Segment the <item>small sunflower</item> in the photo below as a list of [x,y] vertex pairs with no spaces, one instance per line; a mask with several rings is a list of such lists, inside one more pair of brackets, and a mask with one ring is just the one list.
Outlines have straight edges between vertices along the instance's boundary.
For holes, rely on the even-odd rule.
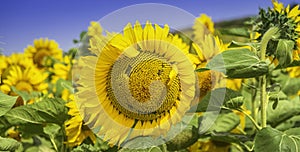
[[33,62],[23,54],[18,53],[14,53],[9,56],[0,56],[0,70],[1,78],[2,80],[6,78],[8,76],[10,69],[14,66],[19,66],[23,71],[26,68],[33,66]]
[[74,99],[74,95],[70,95],[69,98],[70,101],[65,105],[69,108],[68,115],[72,116],[71,117],[71,118],[65,122],[65,129],[67,138],[67,142],[68,146],[72,147],[80,145],[86,138],[90,138],[94,143],[96,140],[96,138],[93,132],[86,126],[84,124],[83,120],[77,107],[76,103]]
[[33,67],[25,68],[27,69],[22,69],[22,67],[15,65],[16,66],[12,66],[7,77],[3,81],[3,82],[0,87],[1,91],[7,94],[13,95],[17,95],[11,88],[11,86],[15,87],[16,89],[20,91],[24,91],[28,93],[30,93],[34,91],[39,92],[46,94],[48,85],[45,81],[48,75],[47,73],[42,72],[39,70]]
[[200,41],[203,41],[205,35],[209,34],[213,34],[215,30],[214,26],[214,22],[212,21],[211,17],[210,17],[205,14],[202,14],[197,18],[196,19],[193,26],[193,33],[195,38],[195,42],[199,44]]
[[63,62],[58,62],[54,63],[53,68],[50,69],[50,72],[54,73],[53,74],[51,77],[51,82],[56,84],[57,80],[61,79],[66,80],[71,80],[71,73],[72,63],[72,59],[68,56],[64,56],[64,57],[62,61]]
[[[195,69],[204,68],[209,61],[211,59],[218,54],[224,51],[228,48],[228,44],[224,44],[217,36],[213,36],[212,34],[209,34],[204,36],[204,40],[199,42],[201,43],[198,45],[194,42],[192,46],[197,54],[191,54],[190,56],[192,61],[193,61]],[[207,93],[215,87],[219,80],[220,82],[222,78],[222,74],[216,71],[208,70],[210,71],[199,72],[197,73],[199,82],[200,94],[200,98],[204,97]]]
[[177,35],[173,35],[169,32],[169,28],[166,24],[163,28],[158,25],[147,22],[144,27],[137,21],[133,28],[130,23],[124,28],[123,34],[110,34],[104,39],[94,35],[90,40],[91,52],[95,52],[95,56],[85,56],[79,61],[82,65],[81,72],[81,77],[78,82],[82,87],[78,88],[79,92],[76,93],[78,99],[77,102],[84,117],[84,120],[89,127],[97,132],[98,135],[103,135],[103,139],[107,141],[111,144],[116,144],[120,145],[123,141],[131,139],[138,136],[151,136],[156,137],[165,135],[172,125],[180,121],[184,114],[190,107],[191,102],[195,97],[196,93],[196,78],[192,64],[187,57],[189,48]]
[[34,46],[30,45],[24,50],[25,54],[28,58],[32,59],[35,65],[37,65],[38,68],[42,68],[44,65],[45,56],[46,57],[51,57],[55,59],[60,60],[62,59],[62,51],[59,47],[58,43],[57,43],[53,40],[48,40],[46,37],[45,39],[41,38],[39,39],[34,40]]

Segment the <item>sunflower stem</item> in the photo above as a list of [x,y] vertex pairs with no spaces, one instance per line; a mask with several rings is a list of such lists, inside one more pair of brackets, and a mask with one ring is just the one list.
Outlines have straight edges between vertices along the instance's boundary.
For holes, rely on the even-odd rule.
[[[267,111],[268,99],[266,90],[267,82],[267,77],[268,76],[264,75],[260,77],[259,82],[260,86],[260,90],[261,96],[260,94],[261,118],[261,124],[262,128],[266,127],[267,125]],[[261,43],[260,57],[261,61],[265,61],[266,59],[266,54],[268,42],[273,38],[276,38],[278,35],[279,28],[275,27],[272,27],[266,32],[262,38]]]

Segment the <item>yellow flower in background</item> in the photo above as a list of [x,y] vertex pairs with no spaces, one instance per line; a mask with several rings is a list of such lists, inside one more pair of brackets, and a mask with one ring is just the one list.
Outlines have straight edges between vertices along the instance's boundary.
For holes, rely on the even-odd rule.
[[191,146],[187,148],[188,151],[193,152],[228,152],[230,148],[230,144],[223,143],[221,144],[216,144],[218,143],[211,140],[207,139],[200,139]]
[[61,79],[66,80],[71,80],[71,74],[72,62],[72,58],[71,60],[70,56],[64,56],[64,57],[62,61],[63,62],[58,62],[54,63],[53,68],[50,69],[50,72],[54,73],[53,74],[51,77],[51,82],[56,84],[57,80]]
[[[199,42],[199,46],[195,43],[194,42],[192,46],[197,54],[190,54],[190,60],[192,60],[194,65],[195,69],[204,68],[210,59],[214,58],[213,57],[227,49],[229,44],[225,44],[216,36],[211,35],[213,34],[209,34],[204,36],[204,40]],[[200,98],[204,97],[210,90],[212,90],[221,79],[222,77],[221,73],[220,73],[216,71],[208,70],[210,71],[199,72],[197,73],[198,77],[199,86],[200,92]]]
[[196,18],[193,26],[193,30],[194,38],[195,42],[199,44],[199,42],[201,42],[204,38],[205,35],[209,34],[213,34],[215,30],[214,27],[214,23],[210,17],[205,14],[201,14],[198,18]]
[[96,137],[92,131],[86,126],[84,124],[83,120],[77,107],[76,103],[74,99],[74,95],[70,95],[69,97],[70,101],[65,105],[69,108],[68,115],[72,116],[71,117],[71,118],[65,122],[65,128],[67,139],[67,144],[71,147],[77,146],[81,144],[86,138],[90,138],[94,143],[96,141]]
[[29,68],[22,70],[23,69],[19,66],[13,66],[11,69],[9,74],[6,79],[3,80],[3,84],[1,86],[1,90],[6,93],[10,91],[11,91],[11,89],[7,89],[11,86],[17,87],[16,88],[17,90],[30,92],[33,91],[37,91],[46,93],[48,84],[44,82],[48,75],[47,73],[43,73],[40,71],[34,68]]
[[53,40],[48,40],[46,37],[45,39],[42,38],[34,40],[34,45],[29,45],[24,51],[25,55],[29,58],[33,60],[34,64],[36,64],[38,68],[42,68],[44,64],[45,57],[51,57],[55,59],[60,60],[62,59],[62,51],[59,47],[58,43],[57,43]]
[[290,77],[295,78],[300,78],[300,66],[294,66],[296,67],[291,67],[287,68],[287,70],[289,74]]
[[33,66],[33,62],[23,54],[18,53],[14,53],[9,56],[0,56],[0,70],[1,78],[2,80],[6,78],[9,74],[10,69],[14,66],[19,66],[23,71],[26,68],[31,67]]
[[187,57],[189,48],[178,36],[169,33],[169,28],[166,24],[163,28],[156,24],[154,26],[148,21],[143,28],[138,21],[133,27],[129,23],[124,29],[124,34],[110,34],[104,39],[95,36],[90,39],[91,51],[97,56],[86,56],[81,58],[80,63],[82,67],[80,72],[81,77],[78,83],[82,86],[78,88],[79,92],[76,94],[78,98],[77,103],[82,109],[82,114],[87,116],[84,120],[91,129],[100,129],[97,135],[104,135],[104,140],[112,144],[120,144],[127,139],[131,139],[138,136],[152,136],[157,137],[166,134],[172,125],[180,121],[184,114],[190,107],[190,102],[194,99],[196,90],[196,81],[194,71],[192,64]]
[[102,30],[101,26],[99,22],[92,21],[90,24],[92,24],[88,27],[88,31],[87,34],[92,37],[95,36],[99,36],[97,37],[101,36],[103,31]]

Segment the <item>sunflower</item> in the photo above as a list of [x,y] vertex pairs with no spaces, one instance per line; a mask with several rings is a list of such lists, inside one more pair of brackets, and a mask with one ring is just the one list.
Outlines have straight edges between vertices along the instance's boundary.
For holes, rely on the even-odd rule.
[[60,49],[58,44],[53,40],[48,40],[46,37],[45,39],[41,38],[39,39],[34,40],[34,44],[33,46],[29,45],[24,51],[26,56],[31,59],[32,59],[35,65],[37,65],[38,68],[42,68],[44,65],[45,56],[46,57],[51,57],[55,59],[60,60],[62,59],[62,50]]
[[[270,7],[267,11],[262,9],[261,9],[258,17],[256,21],[257,22],[256,27],[257,27],[256,32],[260,33],[262,35],[258,37],[258,40],[261,40],[262,37],[266,32],[268,30],[272,27],[280,27],[279,38],[277,39],[282,39],[289,40],[294,42],[294,46],[292,52],[286,52],[292,55],[290,61],[284,61],[288,63],[288,64],[294,60],[300,60],[300,51],[299,44],[298,44],[300,40],[300,14],[299,5],[297,5],[292,8],[291,9],[289,4],[286,8],[282,3],[280,3],[276,0],[272,0],[273,6],[272,10]],[[273,61],[275,65],[278,65],[278,61],[280,57],[274,50],[276,50],[277,44],[278,42],[274,41],[270,41],[271,45],[268,45],[267,54]],[[283,60],[281,64],[285,64]]]
[[99,23],[99,22],[92,21],[90,24],[91,24],[88,28],[88,33],[87,31],[88,36],[94,37],[93,36],[97,37],[101,37],[102,36],[102,32],[103,32],[100,24]]
[[189,48],[178,36],[169,33],[169,28],[166,24],[163,28],[156,24],[154,26],[148,21],[144,27],[137,21],[133,28],[130,22],[124,29],[123,34],[109,34],[105,39],[95,36],[90,38],[90,50],[95,53],[95,56],[89,56],[81,57],[80,63],[82,67],[80,80],[78,82],[81,87],[78,87],[77,98],[77,102],[84,117],[84,120],[89,127],[97,132],[98,135],[103,135],[103,139],[111,144],[121,144],[125,141],[138,136],[149,136],[156,137],[165,135],[172,125],[180,121],[184,114],[190,107],[191,101],[195,98],[196,92],[196,78],[192,64],[187,57]]
[[212,21],[211,17],[210,17],[205,14],[201,14],[198,18],[196,18],[193,26],[193,30],[195,42],[199,44],[202,40],[203,41],[205,35],[209,34],[213,34],[215,30],[214,26],[214,22]]
[[7,57],[1,55],[0,58],[0,70],[1,78],[2,80],[6,78],[8,76],[10,69],[14,66],[19,66],[23,71],[26,68],[33,66],[33,62],[23,54],[18,53],[14,53]]
[[[13,95],[17,95],[17,93],[12,90],[12,86],[16,88],[16,90],[23,91],[30,93],[34,91],[39,92],[46,94],[48,85],[45,81],[48,75],[47,73],[42,72],[39,70],[33,67],[25,68],[27,69],[22,69],[22,67],[15,65],[16,66],[12,66],[7,77],[3,81],[3,82],[0,86],[0,90],[6,94]],[[24,101],[20,101],[18,102],[22,102]]]
[[58,62],[54,63],[53,68],[50,69],[50,72],[54,73],[53,74],[51,77],[51,81],[52,83],[56,83],[58,79],[69,80],[71,80],[71,74],[72,62],[72,58],[71,60],[70,56],[64,56],[64,57],[62,61],[63,62]]
[[67,142],[68,146],[72,147],[80,145],[85,139],[90,138],[94,143],[96,140],[96,138],[94,134],[88,127],[83,124],[83,121],[74,99],[74,95],[70,95],[68,99],[71,100],[65,105],[69,108],[68,115],[72,116],[71,117],[71,118],[65,122],[65,129],[67,138]]
[[[195,43],[192,44],[193,47],[196,53],[197,54],[192,54],[191,53],[190,58],[193,62],[195,69],[204,68],[209,61],[211,59],[218,54],[222,52],[228,48],[228,44],[224,44],[217,36],[213,36],[212,34],[209,34],[204,36],[204,40],[200,41],[199,42],[199,46]],[[205,96],[208,92],[214,88],[218,82],[222,80],[222,74],[216,71],[208,70],[209,71],[199,72],[197,73],[198,77],[198,81],[200,92],[200,99]]]

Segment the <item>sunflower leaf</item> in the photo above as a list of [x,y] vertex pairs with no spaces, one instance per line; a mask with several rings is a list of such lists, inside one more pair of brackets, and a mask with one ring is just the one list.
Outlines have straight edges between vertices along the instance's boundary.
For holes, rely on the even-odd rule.
[[16,101],[18,97],[16,96],[10,96],[5,94],[1,92],[0,93],[0,116],[4,115],[5,114],[12,108]]
[[219,88],[209,92],[198,104],[195,108],[195,106],[191,108],[190,112],[196,111],[197,112],[214,111],[218,111],[220,110],[222,106],[224,106],[231,109],[236,109],[243,105],[243,99],[242,95],[238,92],[227,88]]
[[42,101],[29,105],[22,106],[12,109],[3,116],[6,118],[10,125],[18,125],[31,123],[36,124],[50,123],[63,124],[64,122],[68,117],[67,113],[67,109],[64,104],[64,102],[62,99],[52,98],[54,99],[47,98]]
[[241,28],[234,27],[236,28],[226,28],[220,29],[220,32],[224,35],[240,36],[243,37],[248,38],[250,37],[250,33],[248,29],[247,28],[239,27]]
[[1,142],[0,147],[0,151],[14,151],[18,149],[21,144],[17,141],[13,139],[9,138],[6,138],[0,137],[0,144]]
[[295,97],[292,101],[284,100],[282,100],[278,101],[278,104],[276,109],[273,109],[272,104],[269,104],[267,111],[268,113],[267,118],[267,122],[273,127],[275,127],[289,119],[297,115],[300,115],[300,106],[299,97]]
[[280,39],[278,42],[275,55],[279,62],[279,65],[281,65],[281,67],[285,67],[290,64],[292,63],[293,59],[293,54],[294,42],[292,40],[288,40]]
[[295,151],[295,152],[300,150],[300,128],[293,128],[285,132],[282,132],[278,130],[268,127],[266,127],[261,130],[260,129],[256,135],[254,142],[255,146],[254,147],[254,151],[269,151],[276,152],[291,151]]
[[[228,132],[232,130],[238,126],[240,122],[240,120],[239,116],[234,113],[227,113],[223,114],[220,114],[214,123],[208,130],[207,132],[211,134],[215,132]],[[201,129],[201,126],[198,128]]]
[[241,48],[241,49],[228,50],[221,53],[217,55],[209,61],[206,67],[207,68],[211,70],[215,70],[224,73],[229,78],[248,78],[257,77],[265,74],[268,73],[268,66],[266,62],[262,61],[252,52],[245,48]]

